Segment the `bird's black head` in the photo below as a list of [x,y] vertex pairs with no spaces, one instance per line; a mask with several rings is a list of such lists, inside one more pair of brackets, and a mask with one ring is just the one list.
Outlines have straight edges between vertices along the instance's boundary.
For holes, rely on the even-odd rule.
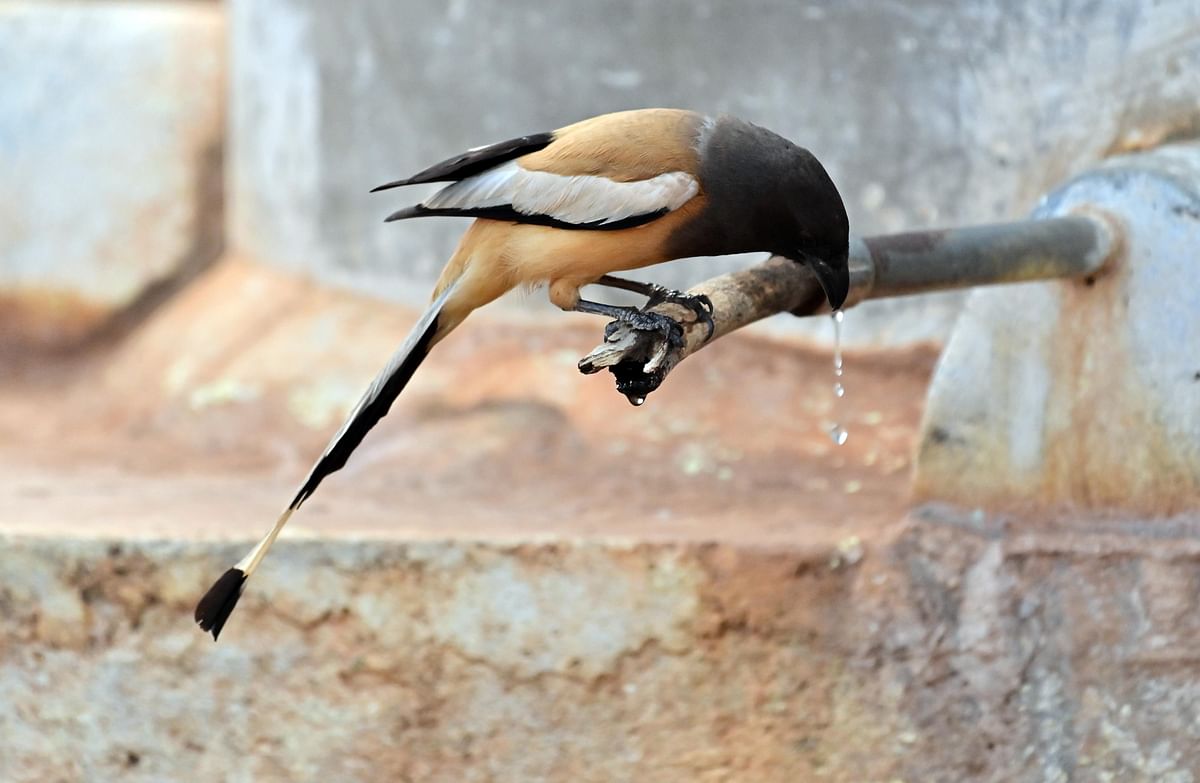
[[833,309],[842,307],[849,290],[848,253],[848,218],[838,190],[819,161],[809,151],[760,126],[725,115],[708,125],[699,143],[701,187],[708,199],[703,213],[677,230],[670,251],[674,257],[767,251],[803,263],[814,272]]
[[775,239],[780,243],[775,252],[807,265],[813,272],[824,292],[832,310],[841,309],[849,291],[848,249],[849,242],[848,219],[840,194],[820,162],[809,151],[793,146],[788,175],[783,178],[783,191],[780,195],[787,205],[787,219],[788,235]]

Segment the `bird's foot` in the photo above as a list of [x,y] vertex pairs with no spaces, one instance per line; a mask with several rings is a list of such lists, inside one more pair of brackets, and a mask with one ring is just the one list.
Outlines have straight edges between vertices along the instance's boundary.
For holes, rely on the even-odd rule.
[[[685,344],[683,330],[680,324],[672,318],[656,312],[644,311],[622,308],[620,313],[616,315],[617,321],[627,323],[637,331],[654,332],[660,333],[672,348],[682,348]],[[611,322],[606,329],[606,336],[611,335],[611,330],[616,327],[616,322]]]
[[712,337],[715,330],[715,324],[713,318],[714,309],[711,299],[706,295],[702,294],[696,295],[688,294],[656,284],[650,284],[650,291],[644,309],[649,309],[663,303],[677,304],[687,308],[694,313],[696,322],[703,323],[707,328],[706,340]]

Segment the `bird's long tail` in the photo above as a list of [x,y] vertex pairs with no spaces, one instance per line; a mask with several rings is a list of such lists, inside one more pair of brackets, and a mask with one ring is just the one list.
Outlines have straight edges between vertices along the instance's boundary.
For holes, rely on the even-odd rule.
[[215,641],[242,594],[247,580],[258,566],[291,516],[316,489],[324,478],[342,468],[371,428],[387,414],[393,402],[407,384],[434,344],[448,333],[458,323],[439,323],[439,319],[456,286],[452,284],[445,287],[415,324],[405,341],[374,380],[335,436],[330,441],[289,504],[280,515],[271,529],[245,557],[221,576],[201,599],[195,610],[195,620],[204,631],[210,631]]

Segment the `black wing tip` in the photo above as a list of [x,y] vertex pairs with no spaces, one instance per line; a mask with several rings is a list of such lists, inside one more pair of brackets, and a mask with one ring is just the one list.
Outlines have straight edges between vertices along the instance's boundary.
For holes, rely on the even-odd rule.
[[556,131],[528,135],[472,149],[434,165],[410,177],[383,184],[372,189],[372,193],[404,186],[437,182],[449,182],[458,181],[521,156],[543,149],[555,140]]
[[385,218],[384,222],[392,222],[431,213],[423,207],[418,205],[401,209],[391,214]]
[[212,634],[215,642],[240,598],[247,576],[240,568],[230,568],[212,585],[197,605],[194,616],[201,629]]
[[406,186],[412,184],[416,184],[410,179],[402,179],[394,181],[372,188],[369,192],[374,193],[394,188]]

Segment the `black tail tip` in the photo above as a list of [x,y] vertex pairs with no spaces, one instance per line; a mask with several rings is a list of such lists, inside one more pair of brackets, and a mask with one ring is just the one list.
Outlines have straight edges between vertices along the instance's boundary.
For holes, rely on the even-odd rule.
[[223,627],[239,600],[246,580],[246,574],[238,568],[231,568],[218,579],[200,600],[195,611],[195,620],[203,631],[211,631],[214,641],[216,641]]

